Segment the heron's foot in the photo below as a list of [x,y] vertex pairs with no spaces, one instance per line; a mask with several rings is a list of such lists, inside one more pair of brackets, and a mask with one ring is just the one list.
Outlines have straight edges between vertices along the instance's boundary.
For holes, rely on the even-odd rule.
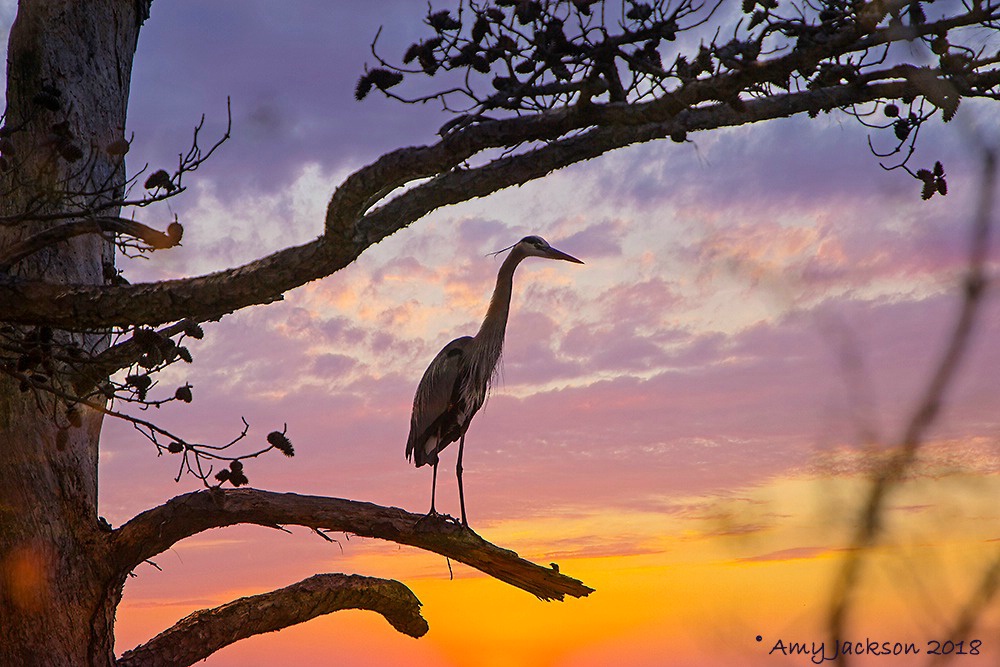
[[464,529],[468,529],[468,525],[462,523],[459,519],[448,514],[432,511],[423,516],[414,524],[414,528],[418,530],[429,531],[443,528],[449,525],[459,526]]
[[455,520],[449,515],[440,513],[432,508],[428,513],[423,516],[414,524],[414,528],[424,530],[428,530],[435,526]]
[[473,532],[469,525],[467,520],[464,516],[460,519],[449,515],[443,515],[443,518],[452,524],[460,527],[464,530],[468,531]]
[[433,522],[439,519],[441,515],[440,515],[433,509],[430,511],[419,519],[418,518],[417,522],[413,525],[418,526],[432,522]]

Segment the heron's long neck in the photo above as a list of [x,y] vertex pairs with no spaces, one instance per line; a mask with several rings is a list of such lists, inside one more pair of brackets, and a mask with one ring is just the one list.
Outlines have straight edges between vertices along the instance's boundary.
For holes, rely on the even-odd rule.
[[491,380],[502,353],[505,331],[509,313],[514,271],[524,256],[513,252],[505,259],[499,270],[496,285],[484,321],[475,337],[477,356],[475,363],[476,371],[484,376],[487,383]]

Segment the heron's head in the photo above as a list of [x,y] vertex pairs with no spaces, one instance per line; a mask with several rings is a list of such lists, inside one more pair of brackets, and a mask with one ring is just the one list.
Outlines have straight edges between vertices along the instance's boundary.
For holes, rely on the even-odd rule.
[[543,238],[533,235],[525,237],[514,246],[514,251],[520,253],[525,256],[532,256],[569,261],[575,263],[583,264],[584,262],[570,255],[551,246]]

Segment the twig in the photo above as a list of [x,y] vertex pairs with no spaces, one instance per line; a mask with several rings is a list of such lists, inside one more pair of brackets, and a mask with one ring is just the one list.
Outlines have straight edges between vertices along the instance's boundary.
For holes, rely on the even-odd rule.
[[8,248],[0,260],[0,272],[8,272],[13,265],[44,248],[80,235],[109,233],[130,236],[147,243],[150,249],[163,249],[175,246],[179,243],[180,237],[161,232],[136,221],[120,218],[102,217],[61,224],[37,233]]

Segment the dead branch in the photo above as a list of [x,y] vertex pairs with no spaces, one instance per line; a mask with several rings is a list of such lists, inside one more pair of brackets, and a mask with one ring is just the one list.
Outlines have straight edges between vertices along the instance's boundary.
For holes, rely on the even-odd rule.
[[212,489],[178,496],[164,504],[138,515],[115,531],[113,538],[116,563],[123,577],[143,561],[162,552],[180,540],[209,529],[245,523],[260,525],[296,525],[383,539],[428,550],[468,565],[544,600],[562,600],[566,594],[578,598],[594,591],[579,581],[521,558],[515,552],[490,544],[472,531],[440,518],[431,519],[399,509],[343,499],[246,489],[227,490]]
[[408,587],[397,581],[355,575],[333,574],[318,574],[290,586],[263,594],[241,598],[219,607],[196,611],[144,644],[124,653],[117,661],[118,667],[185,667],[204,659],[225,646],[255,635],[276,631],[327,614],[346,609],[363,609],[378,612],[399,632],[418,638],[427,632],[428,626],[420,613],[420,602]]
[[[4,255],[0,257],[0,272],[8,272],[11,266],[44,248],[80,235],[105,233],[128,236],[144,242],[152,249],[163,249],[178,245],[181,235],[161,232],[136,221],[122,218],[101,217],[60,224],[37,233],[6,249]],[[179,225],[173,229],[179,230]]]

